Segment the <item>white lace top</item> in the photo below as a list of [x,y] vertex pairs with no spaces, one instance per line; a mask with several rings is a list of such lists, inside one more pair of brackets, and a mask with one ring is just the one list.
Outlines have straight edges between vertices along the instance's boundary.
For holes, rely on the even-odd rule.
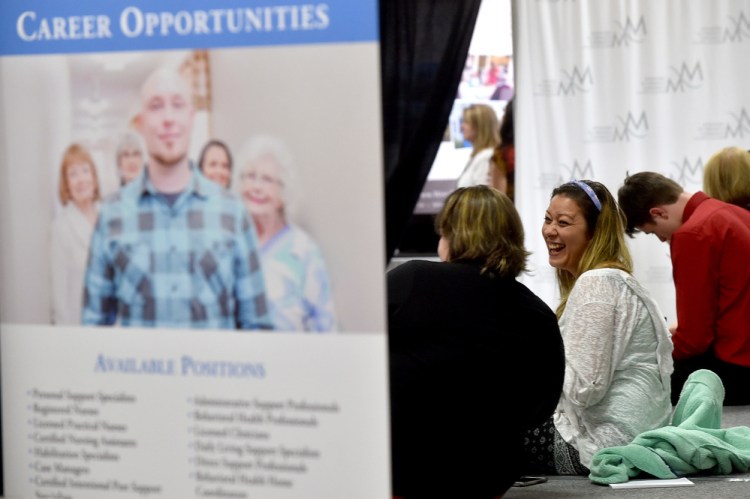
[[647,292],[631,275],[616,269],[598,269],[586,272],[579,277],[569,296],[560,324],[566,352],[566,366],[563,393],[554,416],[554,422],[562,437],[579,451],[582,464],[590,468],[593,455],[602,448],[629,444],[639,433],[667,425],[671,414],[670,391],[670,376],[673,369],[671,341],[665,318]]

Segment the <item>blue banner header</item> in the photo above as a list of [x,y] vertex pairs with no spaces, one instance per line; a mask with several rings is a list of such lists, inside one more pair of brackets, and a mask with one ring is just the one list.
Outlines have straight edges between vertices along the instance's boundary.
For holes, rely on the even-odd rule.
[[321,2],[297,3],[274,0],[168,0],[164,1],[124,0],[56,0],[1,0],[0,5],[0,55],[46,54],[226,47],[359,42],[379,40],[377,0],[328,0]]

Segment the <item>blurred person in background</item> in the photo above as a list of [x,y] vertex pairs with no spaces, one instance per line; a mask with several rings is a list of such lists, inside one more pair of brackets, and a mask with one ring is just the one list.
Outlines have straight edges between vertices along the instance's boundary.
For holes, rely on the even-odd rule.
[[492,107],[484,104],[475,104],[466,108],[463,113],[461,123],[461,131],[465,140],[471,143],[473,147],[469,161],[457,181],[457,187],[466,187],[474,185],[490,185],[490,163],[496,146],[500,143],[499,128],[497,117]]
[[709,196],[724,202],[734,204],[744,208],[750,210],[750,151],[737,147],[727,147],[714,154],[704,166],[703,175],[703,190]]
[[203,148],[200,154],[198,165],[201,172],[209,179],[215,182],[224,188],[229,188],[231,181],[233,164],[231,152],[228,147],[224,142],[217,140],[210,140]]
[[256,233],[239,198],[202,176],[188,157],[195,115],[191,85],[175,68],[161,67],[151,72],[140,88],[141,107],[134,124],[145,141],[147,157],[143,174],[105,199],[93,234],[86,272],[82,322],[87,325],[108,325],[208,329],[271,330],[262,270],[259,264]]
[[143,140],[139,134],[133,131],[128,130],[120,136],[116,148],[116,160],[117,170],[121,186],[126,185],[140,175],[143,170],[145,163],[145,149]]
[[490,184],[498,190],[507,194],[511,200],[514,200],[515,168],[514,132],[513,111],[513,100],[511,99],[507,104],[499,127],[500,143],[495,149],[492,157],[490,171]]
[[268,300],[275,329],[285,331],[329,332],[337,329],[331,285],[324,259],[319,247],[309,234],[289,220],[289,206],[293,199],[294,183],[293,159],[286,145],[276,137],[261,135],[249,140],[240,153],[238,162],[236,187],[255,225],[259,240],[261,260],[265,276]]
[[50,246],[51,264],[52,323],[60,325],[80,324],[84,276],[91,239],[98,213],[98,202],[100,198],[99,185],[95,164],[88,150],[80,144],[73,144],[65,150],[60,168],[58,193],[62,209],[53,221]]

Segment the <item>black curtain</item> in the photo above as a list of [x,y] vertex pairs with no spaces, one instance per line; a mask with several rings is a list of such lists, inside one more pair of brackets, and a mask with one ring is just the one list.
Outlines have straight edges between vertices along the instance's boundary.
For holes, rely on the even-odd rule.
[[386,211],[386,254],[389,261],[398,246],[433,162],[443,135],[461,77],[481,0],[380,0],[380,32],[381,54]]

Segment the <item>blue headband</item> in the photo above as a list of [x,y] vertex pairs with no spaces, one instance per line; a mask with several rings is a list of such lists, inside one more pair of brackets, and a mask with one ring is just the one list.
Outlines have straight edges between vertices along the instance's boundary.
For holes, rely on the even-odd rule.
[[602,210],[602,206],[600,201],[595,193],[591,187],[585,183],[581,181],[577,180],[572,180],[570,183],[574,184],[580,188],[586,193],[600,213]]

